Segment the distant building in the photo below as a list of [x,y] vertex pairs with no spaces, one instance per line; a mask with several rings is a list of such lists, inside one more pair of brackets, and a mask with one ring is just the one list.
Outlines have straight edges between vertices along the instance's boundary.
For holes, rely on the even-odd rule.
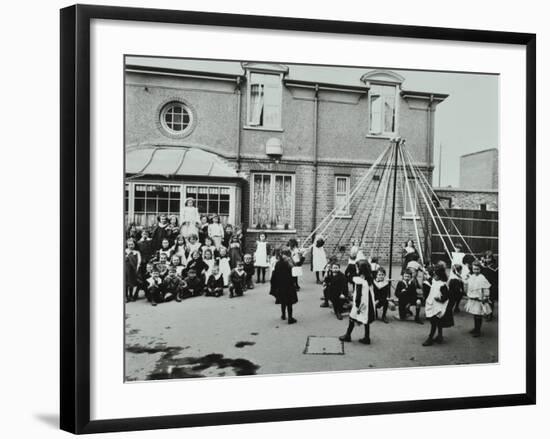
[[498,190],[498,150],[493,148],[464,155],[460,157],[460,189],[471,190]]

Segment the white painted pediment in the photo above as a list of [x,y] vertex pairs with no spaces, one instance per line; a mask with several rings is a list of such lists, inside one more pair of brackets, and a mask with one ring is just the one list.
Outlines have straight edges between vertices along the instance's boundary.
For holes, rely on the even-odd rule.
[[386,83],[401,84],[405,79],[404,77],[392,71],[388,70],[373,70],[361,76],[361,81],[365,83],[370,82],[381,82]]

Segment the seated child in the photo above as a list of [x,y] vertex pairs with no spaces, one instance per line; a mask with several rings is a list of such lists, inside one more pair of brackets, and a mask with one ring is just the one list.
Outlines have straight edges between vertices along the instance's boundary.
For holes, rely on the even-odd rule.
[[145,268],[144,272],[141,276],[140,274],[139,280],[138,291],[143,291],[147,294],[147,289],[149,284],[147,279],[151,278],[153,269],[154,269],[154,264],[151,262],[147,262],[149,263],[145,264]]
[[249,254],[245,254],[244,256],[244,260],[243,267],[246,274],[246,285],[247,289],[253,289],[254,287],[253,276],[254,276],[255,268],[253,260],[251,255]]
[[187,272],[187,277],[184,279],[185,285],[182,290],[180,297],[180,299],[183,299],[191,297],[198,296],[202,295],[204,288],[204,283],[202,279],[198,274],[196,269],[190,268]]
[[167,275],[168,271],[168,266],[169,266],[167,254],[163,253],[160,253],[159,260],[154,265],[155,269],[158,270],[159,274],[162,279]]
[[230,265],[230,260],[226,248],[222,246],[219,250],[219,255],[217,259],[217,263],[219,267],[220,273],[222,274],[224,282],[224,287],[227,287],[229,284],[229,279],[231,270]]
[[214,246],[212,238],[206,235],[205,239],[204,244],[201,248],[202,255],[203,259],[207,259],[205,257],[205,251],[210,250],[212,257],[213,260],[217,254],[217,248]]
[[168,238],[164,238],[161,243],[161,247],[156,253],[155,259],[160,262],[160,259],[161,255],[165,254],[168,261],[170,257],[172,252]]
[[191,234],[188,238],[188,240],[186,248],[186,252],[188,256],[188,259],[190,259],[192,255],[195,251],[199,251],[200,254],[201,247],[201,243],[200,243],[196,234]]
[[205,295],[208,296],[219,297],[223,295],[224,283],[223,276],[220,271],[218,265],[213,265],[210,276],[208,278],[206,286]]
[[147,280],[148,284],[146,295],[147,300],[151,302],[152,306],[156,306],[159,302],[160,303],[164,302],[164,288],[163,281],[158,270],[159,269],[154,268],[151,274],[151,277]]
[[182,295],[184,287],[186,286],[184,281],[177,275],[177,270],[175,266],[169,266],[168,273],[164,280],[164,301],[168,301],[174,299],[179,302],[181,301],[180,295]]
[[385,323],[389,323],[386,316],[389,302],[388,301],[390,294],[390,286],[389,282],[385,279],[386,273],[383,267],[379,267],[376,273],[376,277],[373,284],[373,289],[375,298],[376,306],[376,318],[378,318],[378,308],[382,308],[382,318],[381,320]]
[[209,264],[205,263],[201,256],[199,251],[197,250],[192,253],[187,265],[187,270],[194,269],[197,277],[201,278],[202,282],[205,283],[206,279],[206,273],[209,269]]
[[215,262],[212,251],[210,249],[206,249],[203,254],[203,261],[206,265],[208,267],[204,273],[204,279],[207,280],[210,275],[212,271],[213,265],[214,267]]
[[336,317],[340,320],[342,319],[343,301],[348,295],[348,288],[346,276],[341,272],[339,263],[333,263],[330,270],[330,275],[325,276],[325,285],[326,297],[332,304]]
[[244,265],[242,261],[238,261],[235,268],[231,272],[230,276],[229,285],[230,298],[233,298],[235,296],[242,296],[246,288],[246,273],[244,270]]
[[183,275],[184,269],[185,267],[181,264],[180,257],[174,254],[171,259],[171,263],[169,268],[173,266],[176,270],[176,275],[181,278],[185,277]]
[[396,286],[395,294],[399,302],[399,317],[401,320],[405,320],[410,312],[408,309],[409,305],[416,304],[417,295],[416,288],[416,282],[412,278],[412,271],[407,269],[403,274],[403,279],[398,282]]

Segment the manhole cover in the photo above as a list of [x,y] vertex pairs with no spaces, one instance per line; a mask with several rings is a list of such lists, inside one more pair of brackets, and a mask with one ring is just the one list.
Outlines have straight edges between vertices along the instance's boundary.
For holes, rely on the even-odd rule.
[[331,355],[344,355],[344,346],[343,342],[338,339],[338,337],[321,336],[308,336],[305,347],[304,354]]

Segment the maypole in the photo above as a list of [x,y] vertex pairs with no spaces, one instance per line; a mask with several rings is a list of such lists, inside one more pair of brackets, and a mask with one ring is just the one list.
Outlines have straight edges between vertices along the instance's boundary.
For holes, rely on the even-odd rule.
[[392,280],[392,270],[393,254],[394,232],[395,211],[396,199],[397,175],[398,158],[399,154],[398,154],[400,143],[402,142],[401,138],[397,138],[391,141],[395,143],[395,151],[394,174],[393,189],[392,210],[391,221],[390,238],[389,261],[389,279]]

